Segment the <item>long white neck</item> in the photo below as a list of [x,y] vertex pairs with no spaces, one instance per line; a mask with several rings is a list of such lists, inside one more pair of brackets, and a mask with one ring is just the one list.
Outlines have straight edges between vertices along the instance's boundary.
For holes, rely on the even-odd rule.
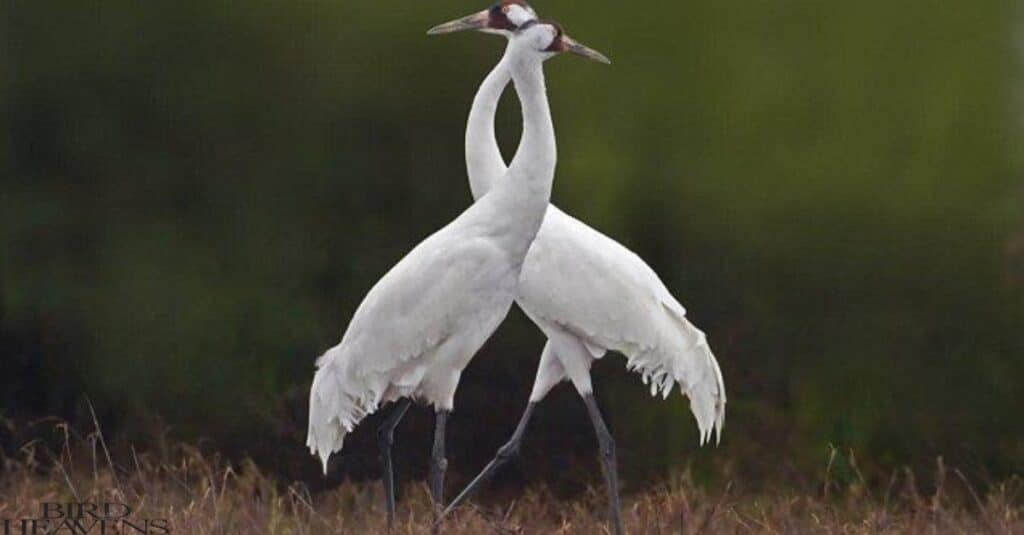
[[474,98],[468,119],[465,137],[465,154],[470,187],[474,200],[478,199],[489,191],[493,185],[507,170],[506,166],[498,145],[495,133],[495,117],[500,100],[505,88],[511,79],[509,53],[507,52],[484,80]]
[[557,153],[554,128],[547,96],[542,60],[536,55],[517,55],[510,63],[510,70],[521,105],[523,120],[523,131],[518,149],[509,166],[509,179],[526,181],[531,189],[538,189],[549,200],[557,158]]
[[497,180],[491,180],[490,189],[470,209],[479,214],[473,224],[485,229],[493,238],[500,240],[512,258],[525,259],[527,252],[542,224],[550,201],[556,163],[555,135],[546,93],[541,58],[531,50],[510,50],[514,54],[508,60],[508,71],[513,79],[523,115],[523,131],[517,152],[506,172]]

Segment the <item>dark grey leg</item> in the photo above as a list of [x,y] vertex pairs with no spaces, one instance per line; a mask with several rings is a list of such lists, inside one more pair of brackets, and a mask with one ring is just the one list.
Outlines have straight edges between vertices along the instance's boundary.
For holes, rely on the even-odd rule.
[[593,394],[589,394],[583,397],[591,418],[599,446],[600,458],[609,496],[609,520],[616,535],[623,535],[623,531],[621,519],[621,504],[620,504],[614,441],[604,422]]
[[481,485],[489,479],[502,466],[518,455],[521,442],[528,423],[536,406],[536,402],[530,402],[527,406],[518,425],[509,441],[498,450],[497,454],[458,496],[446,507],[441,516],[444,517],[478,490]]
[[444,410],[439,410],[436,412],[435,435],[429,477],[431,492],[434,503],[435,511],[435,515],[439,516],[443,508],[444,504],[443,494],[445,473],[447,468],[447,460],[445,457],[445,432],[446,422],[450,411]]
[[394,471],[391,453],[393,442],[393,432],[411,405],[411,400],[403,399],[397,402],[395,407],[381,426],[378,431],[380,458],[382,465],[382,477],[384,485],[388,526],[392,526],[394,521],[396,507],[395,498],[395,486]]

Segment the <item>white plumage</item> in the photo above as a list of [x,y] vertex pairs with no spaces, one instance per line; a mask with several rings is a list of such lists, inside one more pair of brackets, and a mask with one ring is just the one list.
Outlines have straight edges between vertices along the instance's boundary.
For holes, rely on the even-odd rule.
[[448,225],[420,243],[371,289],[349,324],[340,344],[321,355],[310,395],[310,415],[307,446],[321,458],[326,472],[328,457],[342,448],[345,435],[382,403],[408,396],[433,405],[440,411],[450,411],[459,377],[468,362],[505,317],[514,299],[522,263],[542,221],[550,196],[556,158],[553,127],[547,101],[541,62],[554,55],[543,51],[556,36],[547,28],[537,28],[510,40],[504,62],[513,78],[522,103],[524,127],[519,151],[498,185]]
[[344,437],[365,416],[374,412],[380,404],[403,397],[414,397],[449,410],[461,370],[505,316],[512,300],[518,268],[511,260],[513,253],[503,251],[493,240],[483,236],[472,238],[464,237],[473,226],[484,229],[489,218],[480,209],[467,211],[452,223],[417,246],[374,286],[356,312],[341,342],[319,358],[310,397],[310,422],[307,444],[326,466],[329,455],[341,449]]
[[[703,333],[687,320],[685,311],[647,264],[626,248],[551,205],[527,255],[520,277],[516,302],[549,338],[542,353],[530,400],[512,436],[485,467],[445,509],[443,515],[450,513],[517,453],[535,407],[557,383],[565,379],[571,380],[587,407],[598,442],[603,473],[608,490],[610,526],[616,535],[623,534],[614,439],[606,426],[594,396],[590,374],[591,364],[612,349],[627,357],[627,368],[638,372],[653,394],[667,397],[676,384],[690,400],[690,409],[696,419],[702,446],[714,435],[720,441],[724,418],[726,396],[722,374]],[[467,126],[465,150],[473,198],[486,197],[491,187],[499,187],[506,168],[495,138],[494,118],[500,98],[510,76],[503,60],[489,74],[475,96]],[[514,0],[531,19],[525,22],[506,19],[491,27],[522,28],[536,23],[535,13],[521,0]],[[506,0],[491,10],[491,17],[512,11]],[[583,46],[577,53],[607,62],[605,57]],[[463,29],[458,22],[444,26],[452,31]],[[470,18],[485,18],[486,12]]]
[[[519,285],[517,303],[550,339],[544,350],[530,401],[539,402],[555,384],[568,377],[582,396],[591,392],[590,364],[610,350],[625,354],[628,368],[637,371],[653,393],[667,397],[676,384],[689,399],[703,445],[714,433],[719,440],[724,420],[726,394],[721,372],[703,332],[688,321],[684,307],[674,298],[653,270],[631,250],[551,205],[526,258]],[[473,197],[484,195],[500,178],[506,169],[494,133],[494,116],[501,95],[510,78],[508,70],[500,62],[484,81],[475,97],[466,130],[466,157]]]
[[[686,312],[648,265],[625,247],[551,205],[524,265],[517,301],[530,318],[547,334],[554,354],[562,360],[564,377],[538,375],[530,401],[539,401],[547,392],[544,387],[568,377],[582,394],[592,391],[588,370],[591,362],[611,350],[626,355],[628,368],[639,373],[654,395],[659,393],[666,398],[676,384],[690,400],[691,410],[696,419],[702,444],[710,438],[714,430],[720,439],[726,400],[724,385],[719,367],[702,332],[687,320]],[[559,338],[553,332],[576,338],[587,351],[562,350]],[[566,364],[571,359],[585,359],[578,363]]]

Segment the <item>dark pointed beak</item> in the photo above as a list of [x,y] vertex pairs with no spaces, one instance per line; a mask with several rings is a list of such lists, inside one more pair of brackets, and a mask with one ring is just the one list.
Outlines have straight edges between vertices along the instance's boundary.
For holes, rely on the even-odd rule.
[[468,30],[482,30],[488,28],[490,17],[488,9],[474,14],[436,26],[427,31],[427,35],[437,35],[451,33]]
[[565,51],[595,61],[606,64],[611,64],[610,59],[600,52],[584,45],[566,35],[563,35],[562,40],[564,43]]

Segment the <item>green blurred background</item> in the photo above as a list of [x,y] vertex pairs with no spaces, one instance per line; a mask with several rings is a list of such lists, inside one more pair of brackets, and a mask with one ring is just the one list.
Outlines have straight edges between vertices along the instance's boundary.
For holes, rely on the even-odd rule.
[[[700,450],[685,400],[656,401],[616,355],[596,366],[598,395],[617,439],[627,487],[688,467],[707,478],[744,478],[754,484],[812,480],[823,470],[831,447],[852,451],[870,473],[931,465],[938,454],[984,480],[1024,471],[1024,167],[1020,8],[1010,1],[943,2],[702,0],[642,3],[537,1],[534,7],[613,59],[610,68],[562,57],[546,64],[561,156],[553,202],[636,251],[651,264],[708,335],[724,371],[730,402],[722,446]],[[0,415],[16,424],[0,433],[7,453],[52,427],[36,419],[51,415],[83,423],[87,395],[117,444],[154,444],[167,435],[236,457],[249,455],[283,477],[319,481],[317,462],[303,449],[307,394],[316,355],[337,341],[367,289],[408,250],[471,203],[462,155],[464,124],[474,90],[503,50],[503,39],[479,34],[426,38],[428,26],[486,7],[469,1],[310,1],[46,2],[4,2],[4,174],[0,192]],[[517,309],[464,374],[449,435],[453,471],[476,470],[510,433],[525,403],[543,339]],[[505,477],[505,483],[540,481],[561,489],[596,481],[593,437],[583,406],[565,385],[547,400],[524,445],[526,464]],[[400,465],[416,476],[426,465],[432,417],[421,408],[398,431]],[[374,419],[355,434],[329,480],[376,476]],[[503,147],[509,155],[518,138],[519,109],[509,93],[498,118]]]

